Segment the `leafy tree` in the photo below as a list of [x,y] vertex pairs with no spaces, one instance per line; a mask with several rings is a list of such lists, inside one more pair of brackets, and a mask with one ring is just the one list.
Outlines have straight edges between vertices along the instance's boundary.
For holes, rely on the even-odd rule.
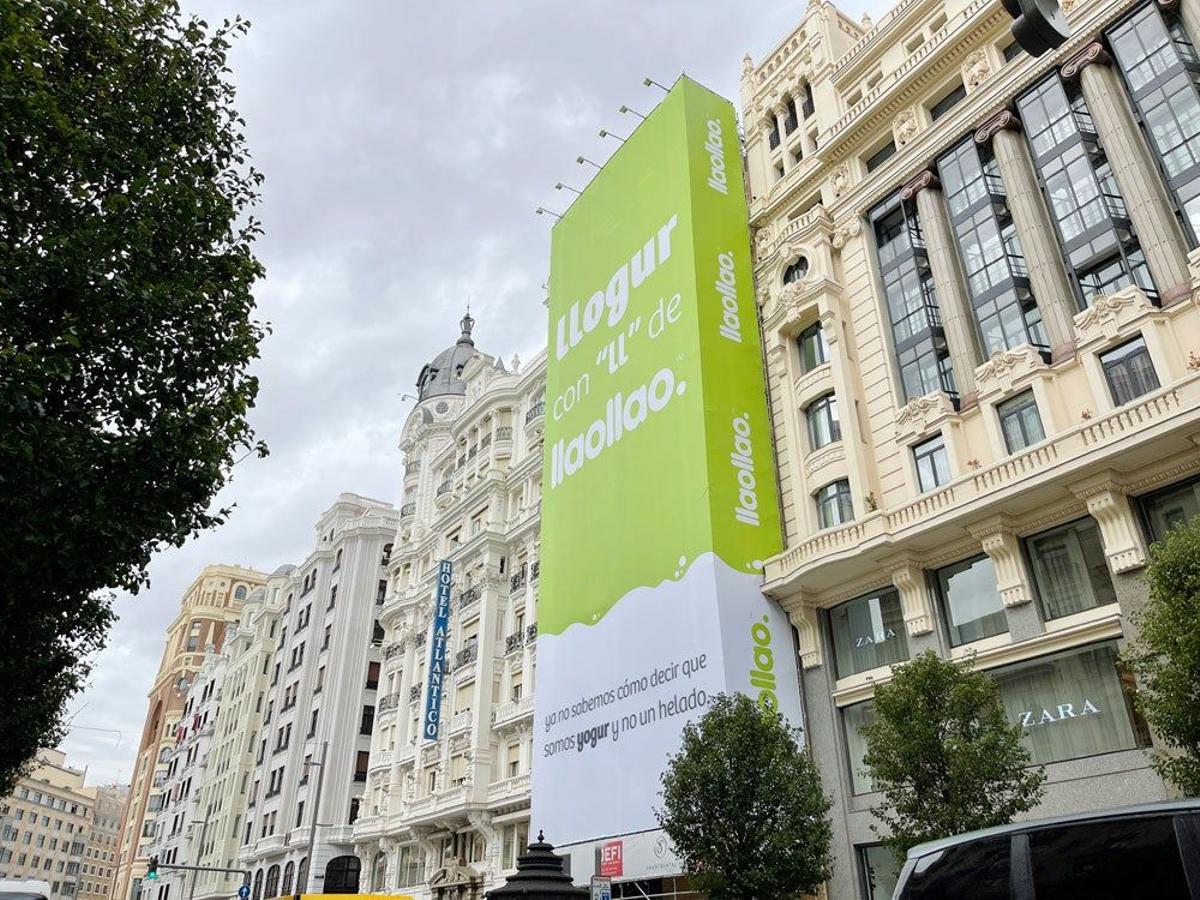
[[1200,684],[1200,517],[1169,531],[1165,538],[1153,545],[1147,575],[1150,590],[1148,604],[1135,619],[1141,634],[1124,657],[1137,677],[1139,689],[1135,697],[1136,704],[1167,750],[1153,753],[1155,769],[1188,796],[1200,796],[1200,697],[1197,692]]
[[111,590],[143,588],[150,554],[222,521],[228,511],[209,508],[238,454],[264,450],[245,419],[258,391],[247,370],[265,331],[253,318],[252,285],[263,272],[250,247],[261,229],[249,213],[262,179],[249,162],[225,57],[231,42],[247,28],[241,20],[215,27],[183,17],[173,0],[6,0],[0,3],[0,557],[3,563],[0,611],[4,649],[0,663],[0,796],[38,747],[61,739],[60,711],[88,674],[87,656],[102,646],[112,618]]
[[815,892],[831,871],[831,826],[827,814],[831,804],[823,792],[817,768],[797,743],[796,734],[776,712],[762,710],[745,695],[719,696],[699,722],[685,725],[681,747],[661,777],[663,808],[655,812],[659,822],[678,850],[694,886],[716,900],[777,900]]
[[863,729],[868,749],[863,760],[877,790],[882,791],[883,803],[873,811],[888,829],[876,829],[884,843],[902,858],[915,844],[967,831],[1008,823],[1018,814],[1038,805],[1045,780],[1044,769],[1030,767],[1030,755],[1021,742],[1021,725],[1008,722],[995,682],[987,674],[970,670],[966,664],[945,660],[929,650],[896,670],[891,682],[875,689],[875,719]]

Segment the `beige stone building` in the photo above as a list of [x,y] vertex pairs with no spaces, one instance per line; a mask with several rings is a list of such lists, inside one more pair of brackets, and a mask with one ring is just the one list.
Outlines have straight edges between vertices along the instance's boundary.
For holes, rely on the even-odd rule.
[[1064,48],[1035,59],[1015,47],[999,0],[903,0],[876,23],[853,21],[830,3],[811,3],[794,30],[759,63],[744,61],[742,93],[752,227],[786,527],[786,551],[767,562],[766,590],[787,608],[799,633],[809,740],[834,799],[836,871],[829,894],[838,897],[889,897],[895,868],[870,831],[872,796],[859,730],[871,717],[874,686],[890,678],[891,666],[929,648],[993,672],[1013,722],[1022,722],[1033,760],[1046,764],[1049,780],[1043,811],[1059,813],[1164,797],[1167,789],[1148,765],[1149,732],[1133,710],[1117,651],[1132,637],[1130,615],[1143,601],[1148,545],[1173,524],[1200,511],[1196,479],[1200,472],[1200,90],[1196,85],[1200,6],[1126,0],[1064,1],[1073,35]]
[[167,766],[175,743],[175,729],[182,713],[189,684],[202,665],[207,647],[221,648],[227,626],[236,620],[249,592],[265,583],[267,576],[254,570],[228,565],[212,565],[205,567],[184,594],[179,614],[168,628],[162,660],[149,694],[148,712],[133,767],[132,783],[122,819],[117,849],[118,857],[111,897],[129,900],[137,894],[155,832],[154,821],[162,805]]
[[13,795],[0,802],[0,878],[41,880],[50,884],[52,898],[100,898],[108,896],[116,832],[125,788],[85,786],[86,771],[67,766],[64,752],[53,749],[40,750],[29,774],[20,780]]

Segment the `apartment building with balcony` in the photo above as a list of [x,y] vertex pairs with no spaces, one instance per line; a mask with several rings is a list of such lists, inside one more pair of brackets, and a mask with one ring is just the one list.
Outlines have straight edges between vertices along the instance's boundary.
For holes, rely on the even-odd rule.
[[1117,654],[1135,634],[1131,616],[1144,603],[1148,546],[1173,524],[1200,511],[1200,250],[1200,87],[1200,4],[1114,0],[1063,2],[1073,35],[1064,47],[1035,60],[1015,46],[999,0],[903,0],[876,23],[853,21],[829,3],[811,3],[795,29],[758,64],[744,60],[742,90],[751,216],[787,548],[766,563],[766,591],[788,610],[799,636],[810,745],[834,798],[836,870],[831,897],[889,897],[896,867],[871,830],[872,785],[861,763],[875,686],[890,679],[892,666],[930,648],[994,674],[1011,719],[1024,725],[1029,752],[1050,776],[1040,813],[1061,813],[1165,797],[1168,789],[1148,765],[1152,737],[1130,703],[1131,681]]
[[[401,431],[400,446],[405,458],[404,497],[381,620],[385,633],[377,712],[363,807],[353,833],[366,892],[400,892],[420,898],[480,897],[513,869],[528,840],[533,697],[545,372],[544,353],[523,370],[515,358],[510,367],[475,348],[470,315],[463,318],[460,339],[423,368],[417,382],[418,401]],[[437,569],[441,559],[453,562],[453,584],[443,665],[431,671]],[[432,683],[441,686],[436,737],[424,735]]]
[[175,745],[175,728],[180,721],[190,684],[203,663],[207,647],[221,648],[227,626],[239,617],[242,604],[252,590],[264,582],[266,575],[240,566],[212,565],[205,567],[184,594],[179,614],[168,628],[161,664],[148,695],[148,710],[133,766],[133,777],[120,828],[112,897],[128,900],[141,896],[140,884],[155,836],[155,821],[162,804],[168,764]]
[[112,889],[117,843],[121,820],[129,791],[125,785],[110,784],[84,788],[85,792],[95,795],[90,830],[81,864],[76,894],[77,900],[107,900]]
[[[215,695],[218,706],[211,743],[202,765],[203,771],[194,788],[198,793],[200,818],[208,824],[200,829],[201,842],[194,856],[199,865],[230,870],[238,868],[251,780],[259,741],[258,725],[267,701],[268,688],[283,621],[284,588],[295,567],[287,563],[274,571],[263,586],[251,591],[238,621],[229,627],[217,666],[224,666],[223,683]],[[226,900],[235,894],[243,878],[238,872],[206,872],[197,874],[195,900]]]
[[[252,871],[252,900],[296,893],[356,893],[359,882],[359,863],[354,854],[353,832],[369,767],[383,633],[379,620],[388,579],[388,564],[398,524],[397,510],[388,503],[343,493],[316,523],[316,548],[277,585],[283,606],[261,712],[253,712],[244,727],[257,733],[241,836],[240,867]],[[311,862],[307,851],[314,815],[318,824]]]

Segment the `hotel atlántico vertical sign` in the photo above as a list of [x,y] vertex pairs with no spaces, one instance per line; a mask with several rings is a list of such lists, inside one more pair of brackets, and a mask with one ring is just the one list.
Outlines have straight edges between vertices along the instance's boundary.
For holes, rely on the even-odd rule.
[[553,231],[545,460],[533,775],[533,821],[561,845],[650,830],[661,773],[686,721],[699,717],[717,693],[743,692],[801,725],[794,645],[787,617],[761,594],[762,564],[781,544],[737,133],[731,104],[682,77],[555,226]]

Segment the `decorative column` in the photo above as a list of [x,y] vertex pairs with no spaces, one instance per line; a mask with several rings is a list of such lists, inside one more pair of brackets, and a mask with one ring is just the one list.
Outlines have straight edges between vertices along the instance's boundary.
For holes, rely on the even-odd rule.
[[965,283],[956,253],[953,235],[939,180],[933,171],[927,169],[904,185],[901,194],[903,200],[916,199],[921,230],[925,241],[937,299],[960,400],[965,405],[974,401],[975,390],[974,369],[983,362]]
[[975,132],[976,144],[991,145],[1006,191],[1008,202],[1029,273],[1030,285],[1038,304],[1051,348],[1052,361],[1072,355],[1075,347],[1072,319],[1077,309],[1074,295],[1065,271],[1052,223],[1036,180],[1035,172],[1025,141],[1020,135],[1021,122],[1012,111],[1003,110],[984,121]]
[[1191,283],[1186,254],[1186,244],[1177,224],[1163,184],[1140,134],[1123,85],[1111,65],[1111,59],[1098,41],[1083,48],[1061,67],[1064,80],[1078,79],[1085,100],[1123,198],[1131,222],[1163,302],[1168,303],[1182,292],[1190,293]]
[[[781,160],[783,164],[785,173],[789,172],[792,167],[790,164],[789,155],[784,148],[786,134],[785,125],[785,121],[788,115],[788,110],[784,104],[780,104],[772,108],[772,113],[775,119],[779,137],[779,147],[781,151]],[[768,143],[768,150],[770,150],[770,144]]]
[[[379,849],[385,856],[385,874],[384,878],[385,884],[380,885],[372,883],[371,892],[376,893],[389,893],[398,887],[399,880],[398,865],[398,842],[389,838],[381,838],[378,843]],[[368,862],[372,882],[374,881],[375,864],[373,856]]]

